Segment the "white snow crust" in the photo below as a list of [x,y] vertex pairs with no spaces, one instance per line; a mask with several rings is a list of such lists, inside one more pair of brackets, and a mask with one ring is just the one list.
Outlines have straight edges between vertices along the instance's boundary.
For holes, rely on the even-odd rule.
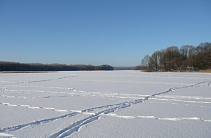
[[124,138],[132,137],[136,138],[141,137],[161,137],[165,138],[174,137],[198,137],[203,138],[211,137],[211,73],[174,73],[170,72],[160,73],[156,72],[152,73],[145,73],[137,71],[79,71],[77,72],[63,72],[41,73],[0,73],[0,137],[7,138],[63,138],[61,137],[88,138],[100,137],[103,138],[115,138],[119,137]]

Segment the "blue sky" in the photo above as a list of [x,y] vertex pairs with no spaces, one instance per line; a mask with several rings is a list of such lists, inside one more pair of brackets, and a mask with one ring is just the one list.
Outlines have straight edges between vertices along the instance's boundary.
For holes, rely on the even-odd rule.
[[88,64],[97,65],[108,64],[114,66],[135,66],[140,64],[142,58],[146,55],[151,55],[154,51],[163,49],[172,46],[176,46],[180,47],[184,45],[191,45],[196,46],[203,42],[211,42],[211,0],[0,0],[0,61],[11,61],[29,63],[50,63],[73,64]]

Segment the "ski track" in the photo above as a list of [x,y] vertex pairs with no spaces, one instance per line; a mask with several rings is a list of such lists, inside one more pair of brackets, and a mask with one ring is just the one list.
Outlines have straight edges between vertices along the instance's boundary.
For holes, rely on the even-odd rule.
[[[198,85],[211,81],[203,81],[205,82],[201,82],[194,85],[195,84],[191,85],[182,87],[177,87],[171,88],[168,90],[164,92],[157,93],[150,96],[148,96],[143,99],[139,99],[132,101],[125,102],[117,104],[116,105],[116,106],[109,109],[104,110],[96,113],[95,114],[81,120],[77,121],[69,126],[63,129],[56,133],[55,133],[48,137],[50,138],[62,138],[68,136],[69,136],[73,133],[79,131],[80,127],[81,127],[90,123],[94,121],[99,119],[102,115],[106,115],[113,112],[117,111],[117,110],[129,107],[135,104],[141,103],[148,100],[153,97],[168,93],[172,92],[176,90],[181,89],[193,87],[197,87]],[[211,121],[209,120],[205,120],[209,122]],[[188,120],[187,117],[185,120]],[[165,119],[168,120],[172,120],[170,119]],[[159,119],[162,120],[162,119],[163,118]],[[182,119],[184,120],[184,118]]]
[[[49,138],[60,138],[64,137],[69,136],[75,132],[79,131],[81,127],[99,119],[101,116],[105,115],[130,119],[133,118],[148,118],[160,120],[168,120],[172,121],[185,120],[193,120],[211,122],[211,120],[205,120],[201,118],[194,117],[186,118],[162,118],[151,116],[119,116],[115,114],[112,113],[118,110],[126,108],[136,104],[142,103],[146,101],[154,98],[155,99],[161,95],[175,91],[179,89],[183,89],[193,87],[198,87],[202,84],[209,83],[206,85],[210,86],[211,82],[209,81],[203,81],[205,82],[200,82],[196,84],[192,84],[187,86],[179,87],[175,87],[171,88],[166,91],[145,96],[141,95],[142,97],[136,96],[138,95],[132,95],[134,96],[132,99],[139,98],[139,99],[124,102],[120,103],[107,105],[96,107],[91,108],[78,111],[67,111],[70,113],[61,116],[35,121],[29,123],[13,126],[8,127],[0,129],[0,133],[8,132],[11,131],[15,131],[28,127],[36,125],[39,125],[53,121],[54,121],[68,117],[72,117],[77,115],[80,114],[91,114],[91,115],[81,120],[77,121],[69,126],[49,136]],[[34,107],[27,105],[15,105],[8,103],[0,103],[1,104],[9,106],[17,106],[29,108],[34,109],[45,109],[49,110],[50,109],[56,111],[63,111],[58,109],[47,107]],[[77,77],[77,75],[73,76],[70,76],[62,77],[55,79],[51,79],[35,81],[22,82],[18,82],[15,84],[26,83],[35,83],[39,82],[50,81],[59,80],[72,77]],[[95,95],[102,96],[102,93],[92,92],[88,92],[76,90],[75,88],[66,88],[58,87],[58,88],[71,90],[72,91],[78,94],[78,92],[85,93],[88,95],[94,94]],[[107,96],[111,95],[114,97],[119,94],[110,93],[107,93]],[[104,109],[104,110],[93,113],[88,113],[94,111],[97,109]],[[13,96],[1,95],[2,96],[10,98],[14,98]],[[9,90],[5,87],[2,88],[3,92]],[[131,99],[131,96],[131,94],[125,94],[125,98],[130,98],[126,96],[127,95],[129,95]],[[41,98],[51,98],[46,96]],[[18,97],[21,98],[27,98],[25,97]],[[65,112],[68,110],[64,110]],[[56,87],[51,87],[54,88]]]
[[[9,90],[5,88],[2,89],[5,91],[20,93],[28,94],[35,93],[50,93],[51,95],[45,96],[30,97],[22,96],[18,96],[0,95],[0,96],[10,98],[19,98],[24,99],[41,98],[45,98],[62,97],[70,97],[74,96],[91,97],[108,97],[112,98],[129,99],[136,99],[143,98],[151,95],[147,95],[131,94],[118,93],[104,92],[89,92],[73,89],[75,88],[58,88],[61,89],[65,89],[72,90],[69,92],[62,92],[50,91],[46,91],[28,90]],[[62,95],[56,95],[52,96],[52,95],[53,94],[64,94]]]
[[[78,90],[74,88],[55,87],[51,87],[35,86],[26,86],[10,85],[6,85],[4,86],[22,87],[26,88],[28,87],[47,88],[52,89],[69,90],[72,92],[63,92],[51,91],[47,91],[39,90],[41,91],[35,90],[9,90],[5,87],[2,88],[2,90],[7,91],[21,93],[27,94],[36,93],[50,93],[51,95],[45,96],[30,97],[22,96],[16,96],[0,95],[0,96],[10,98],[20,98],[24,99],[39,98],[45,98],[62,97],[80,96],[87,97],[104,97],[113,98],[130,99],[138,99],[143,98],[151,95],[147,95],[131,94],[119,93],[101,92],[88,92],[80,90]],[[52,95],[53,94],[64,94],[62,95],[56,95],[52,96]],[[210,84],[211,83],[206,84],[209,86]],[[192,98],[193,97],[189,98],[192,99]],[[204,99],[203,97],[202,99]]]
[[38,125],[46,123],[57,120],[68,117],[72,117],[77,115],[78,114],[80,113],[74,112],[72,113],[66,114],[61,116],[52,118],[46,119],[35,121],[29,123],[13,126],[0,129],[0,133],[5,132],[14,131],[27,127],[35,125]]
[[0,83],[7,83],[5,85],[11,86],[9,85],[14,84],[18,84],[31,83],[45,82],[50,81],[58,81],[64,79],[75,77],[79,77],[76,75],[73,75],[69,76],[61,77],[54,79],[48,79],[33,81],[26,81],[18,82],[20,81],[16,82],[4,81],[0,81]]

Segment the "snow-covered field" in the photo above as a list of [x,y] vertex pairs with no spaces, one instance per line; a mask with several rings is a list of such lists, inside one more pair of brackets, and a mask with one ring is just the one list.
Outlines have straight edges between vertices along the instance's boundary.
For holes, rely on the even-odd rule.
[[0,73],[0,137],[37,138],[41,138],[48,137],[53,138],[57,137],[104,138],[158,137],[189,137],[206,138],[211,137],[211,74],[193,73],[144,73],[137,71],[81,71],[77,72],[35,73],[7,73],[9,74]]

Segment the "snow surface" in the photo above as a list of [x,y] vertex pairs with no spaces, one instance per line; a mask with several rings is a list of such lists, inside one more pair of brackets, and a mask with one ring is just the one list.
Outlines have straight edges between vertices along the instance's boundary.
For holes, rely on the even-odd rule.
[[0,74],[0,137],[15,138],[13,137],[24,138],[42,138],[47,137],[52,138],[59,137],[81,137],[92,138],[96,137],[107,138],[115,138],[120,137],[122,138],[135,137],[197,137],[203,138],[211,137],[211,74],[195,73],[144,73],[137,71],[79,71],[77,72],[37,73],[31,73],[21,74],[23,73]]

